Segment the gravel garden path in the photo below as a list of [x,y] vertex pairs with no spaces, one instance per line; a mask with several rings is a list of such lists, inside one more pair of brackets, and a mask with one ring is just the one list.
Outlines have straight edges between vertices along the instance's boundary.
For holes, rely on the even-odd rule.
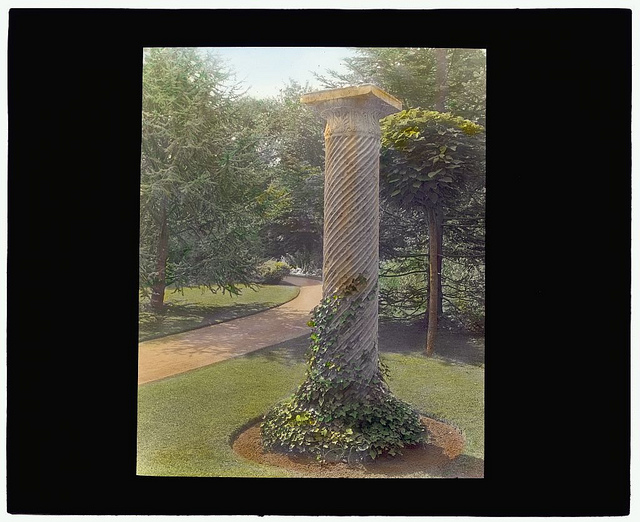
[[311,311],[320,302],[322,294],[322,282],[314,279],[292,276],[284,278],[285,282],[300,287],[299,295],[287,303],[259,313],[210,326],[139,343],[138,376],[138,385],[168,377],[250,352],[310,333],[310,329],[307,323],[311,317]]

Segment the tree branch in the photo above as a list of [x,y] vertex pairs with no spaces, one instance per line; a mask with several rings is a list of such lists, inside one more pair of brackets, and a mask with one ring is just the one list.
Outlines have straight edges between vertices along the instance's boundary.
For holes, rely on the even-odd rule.
[[425,274],[427,273],[427,270],[416,270],[418,271],[414,271],[398,274],[389,274],[388,272],[384,274],[379,274],[379,277],[399,277],[418,273]]

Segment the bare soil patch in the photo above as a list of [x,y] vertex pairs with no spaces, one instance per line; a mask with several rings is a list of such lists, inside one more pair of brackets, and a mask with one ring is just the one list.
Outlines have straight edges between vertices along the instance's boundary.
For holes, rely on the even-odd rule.
[[483,478],[484,461],[463,455],[464,438],[458,429],[448,424],[425,417],[420,418],[430,436],[430,443],[421,446],[404,449],[402,456],[377,459],[376,461],[355,464],[339,463],[319,463],[310,458],[264,451],[260,434],[260,422],[255,423],[240,433],[232,443],[233,450],[244,458],[262,464],[284,468],[301,477],[320,478],[418,478],[428,476],[454,478]]

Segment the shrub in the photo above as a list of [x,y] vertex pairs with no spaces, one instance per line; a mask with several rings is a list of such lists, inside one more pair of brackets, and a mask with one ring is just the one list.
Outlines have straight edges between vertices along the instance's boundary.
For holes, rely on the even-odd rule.
[[277,284],[281,282],[284,277],[290,274],[291,268],[287,263],[273,260],[268,260],[259,266],[259,282],[263,284]]
[[298,250],[293,253],[286,254],[282,259],[288,263],[293,269],[297,269],[301,274],[310,275],[318,275],[321,273],[322,261],[322,256],[315,252],[311,252],[306,249]]

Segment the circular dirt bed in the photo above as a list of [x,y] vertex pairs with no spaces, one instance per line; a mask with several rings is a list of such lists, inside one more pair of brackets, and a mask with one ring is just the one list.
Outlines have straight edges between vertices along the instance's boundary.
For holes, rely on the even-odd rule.
[[401,478],[442,477],[479,478],[483,477],[483,460],[461,455],[464,445],[463,435],[453,426],[425,417],[420,418],[430,436],[430,443],[417,447],[404,449],[402,456],[382,458],[375,461],[356,464],[336,463],[321,464],[310,458],[267,452],[263,450],[260,432],[260,422],[255,423],[240,433],[232,443],[233,450],[242,457],[261,464],[284,468],[301,477],[330,478],[386,478],[394,477]]

